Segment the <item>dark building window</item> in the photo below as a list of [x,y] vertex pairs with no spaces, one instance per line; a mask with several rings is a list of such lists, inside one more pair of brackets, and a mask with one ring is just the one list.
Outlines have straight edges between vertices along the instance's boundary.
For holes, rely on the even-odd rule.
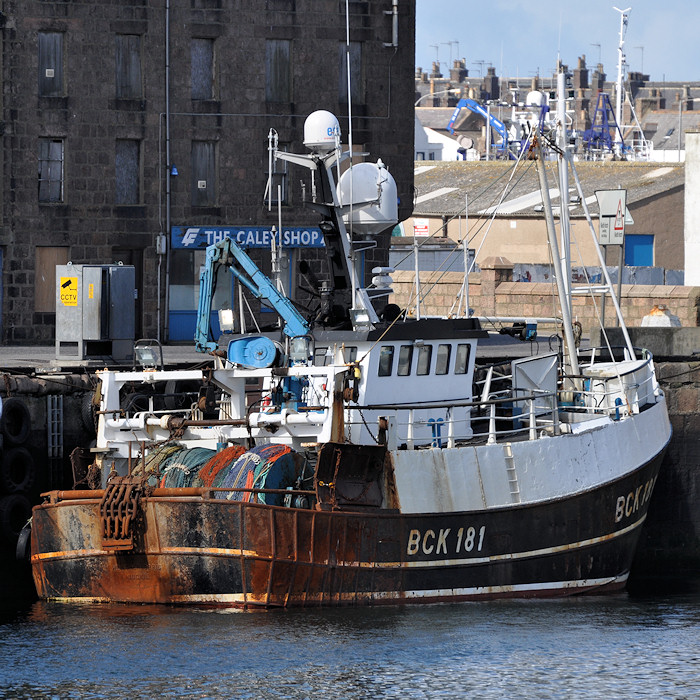
[[339,44],[339,100],[347,103],[348,87],[347,83],[348,53],[349,48],[350,65],[351,91],[352,103],[364,103],[364,82],[362,74],[362,46],[361,42],[350,42],[349,47],[344,43]]
[[140,141],[134,140],[118,139],[116,143],[115,150],[115,204],[120,205],[141,204],[140,173]]
[[266,72],[265,76],[266,82],[266,101],[271,102],[292,102],[291,53],[291,40],[266,40]]
[[195,141],[192,144],[191,160],[192,184],[192,206],[212,206],[216,204],[215,142]]
[[[288,203],[287,198],[287,161],[280,159],[276,159],[273,163],[272,177],[268,172],[268,178],[266,187],[271,187],[271,193],[266,188],[265,197],[265,202],[271,201],[274,204],[280,203],[284,205]],[[287,146],[278,146],[280,151],[287,151]],[[281,198],[278,196],[281,192]]]
[[64,143],[61,139],[41,138],[39,142],[38,177],[38,196],[39,202],[49,203],[62,202],[64,194],[63,189],[63,183]]
[[116,98],[121,99],[141,99],[142,95],[141,46],[141,39],[140,35],[118,34],[116,38]]
[[38,32],[38,80],[39,96],[46,97],[59,97],[64,95],[63,76],[63,33],[53,32]]
[[193,100],[214,100],[214,40],[207,38],[193,38],[191,45],[191,96]]

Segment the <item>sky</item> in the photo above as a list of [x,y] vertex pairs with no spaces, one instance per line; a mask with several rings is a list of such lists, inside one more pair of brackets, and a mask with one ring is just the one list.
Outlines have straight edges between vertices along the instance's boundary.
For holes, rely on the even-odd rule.
[[602,61],[608,80],[617,80],[620,15],[614,8],[629,9],[623,49],[628,71],[639,71],[650,75],[651,81],[700,81],[700,0],[628,0],[622,3],[611,0],[416,0],[416,66],[429,73],[436,58],[440,60],[443,76],[448,77],[449,68],[456,58],[465,58],[470,77],[485,74],[489,63],[500,77],[551,77],[558,57],[572,70],[576,68],[579,57],[585,55],[587,67],[592,68]]

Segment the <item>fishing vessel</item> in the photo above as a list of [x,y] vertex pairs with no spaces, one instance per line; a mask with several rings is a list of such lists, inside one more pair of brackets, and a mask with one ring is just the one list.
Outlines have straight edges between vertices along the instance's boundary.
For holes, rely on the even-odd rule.
[[[377,269],[373,285],[363,286],[361,251],[396,221],[396,186],[382,161],[348,166],[336,117],[320,110],[306,119],[303,155],[279,150],[271,133],[270,160],[283,159],[311,174],[309,205],[319,213],[327,252],[325,278],[317,284],[318,308],[312,316],[302,314],[275,279],[268,278],[235,242],[227,238],[208,248],[201,279],[196,346],[213,359],[210,368],[165,371],[156,360],[136,371],[98,371],[98,428],[89,488],[49,492],[34,510],[31,528],[31,563],[38,594],[45,599],[264,607],[429,603],[510,597],[546,597],[621,590],[625,585],[671,428],[650,352],[626,346],[579,349],[571,327],[570,294],[562,267],[555,270],[560,300],[562,341],[553,351],[480,364],[477,351],[494,340],[477,318],[416,318],[388,302],[390,271]],[[280,320],[275,328],[244,333],[238,320],[235,334],[210,338],[211,303],[217,271],[230,270],[241,287],[276,311]],[[535,333],[533,319],[520,324],[523,338]],[[550,209],[547,221],[551,245],[558,246]]]

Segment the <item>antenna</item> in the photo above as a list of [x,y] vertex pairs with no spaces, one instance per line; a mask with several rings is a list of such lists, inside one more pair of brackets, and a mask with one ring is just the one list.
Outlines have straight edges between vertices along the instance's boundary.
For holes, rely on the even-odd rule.
[[[356,308],[356,296],[358,281],[357,260],[355,254],[355,250],[352,245],[353,229],[353,215],[352,211],[354,198],[353,191],[353,145],[352,112],[351,73],[350,48],[350,37],[349,0],[345,0],[346,20],[346,56],[348,115],[348,139],[349,161],[350,183],[350,215],[349,219],[350,251],[350,266],[352,308]],[[338,161],[338,176],[340,176],[340,164]]]
[[628,12],[633,8],[629,7],[623,10],[613,6],[614,10],[620,13],[620,24],[618,54],[618,73],[616,91],[616,105],[615,116],[618,126],[618,130],[615,135],[615,140],[617,145],[618,151],[621,151],[622,141],[621,125],[622,123],[622,85],[624,77],[624,69],[626,64],[623,50],[624,44],[624,38],[628,21]]

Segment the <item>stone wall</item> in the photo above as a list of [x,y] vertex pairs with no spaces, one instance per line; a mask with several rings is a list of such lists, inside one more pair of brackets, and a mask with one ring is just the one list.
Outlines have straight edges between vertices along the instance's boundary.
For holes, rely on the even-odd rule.
[[[52,343],[56,318],[51,295],[55,266],[41,263],[40,253],[54,252],[77,264],[107,264],[118,260],[135,266],[138,294],[136,337],[160,337],[166,285],[181,268],[156,254],[156,236],[167,234],[167,198],[173,226],[242,226],[278,224],[277,213],[263,207],[268,162],[267,139],[271,127],[278,133],[280,146],[301,153],[305,116],[322,108],[337,113],[344,138],[348,133],[347,100],[340,97],[342,50],[345,39],[345,5],[334,0],[299,3],[277,0],[244,3],[215,0],[121,0],[117,2],[57,2],[9,0],[2,5],[3,91],[2,153],[4,180],[0,242],[2,256],[2,342],[9,344]],[[398,17],[398,46],[392,46],[391,0],[350,2],[351,39],[361,50],[360,70],[353,77],[353,124],[355,149],[383,159],[397,182],[402,220],[411,214],[413,198],[413,149],[405,147],[414,140],[413,96],[415,1],[402,2]],[[141,89],[137,99],[116,98],[115,61],[118,34],[139,38]],[[60,201],[38,201],[37,168],[40,138],[62,145]],[[39,96],[37,69],[41,32],[62,37],[62,82],[51,96]],[[213,42],[211,99],[194,96],[191,83],[193,40]],[[267,95],[266,61],[274,40],[289,49],[288,95]],[[117,180],[125,175],[117,163],[117,140],[137,143],[137,168],[128,171],[137,182],[138,194],[123,205],[117,195]],[[211,148],[210,206],[197,206],[199,185],[192,166],[194,142],[206,142]],[[298,172],[287,177],[291,193],[285,211],[285,225],[318,225],[319,215],[302,207]],[[165,7],[170,7],[170,141],[166,144]],[[387,264],[387,245],[367,255],[368,266]]]
[[685,588],[700,585],[700,362],[661,362],[656,365],[657,376],[666,394],[673,435],[660,470],[630,578],[630,588],[668,591],[677,586]]
[[[481,272],[469,275],[469,305],[477,316],[552,318],[560,315],[554,296],[555,284],[503,281],[507,271],[503,267],[483,268]],[[640,326],[643,318],[657,305],[665,305],[671,314],[678,316],[683,327],[697,327],[700,323],[700,287],[652,285],[621,285],[621,310],[628,326]],[[421,316],[440,316],[454,313],[457,306],[456,300],[463,287],[463,275],[459,273],[421,272],[421,295],[426,300],[421,302]],[[588,336],[599,326],[598,317],[602,314],[601,295],[596,295],[595,304],[590,295],[573,297],[573,320],[581,322],[584,335]],[[393,301],[402,308],[415,309],[415,276],[413,272],[401,271],[393,273]],[[615,314],[612,302],[607,299],[604,317],[607,325],[615,325]]]

